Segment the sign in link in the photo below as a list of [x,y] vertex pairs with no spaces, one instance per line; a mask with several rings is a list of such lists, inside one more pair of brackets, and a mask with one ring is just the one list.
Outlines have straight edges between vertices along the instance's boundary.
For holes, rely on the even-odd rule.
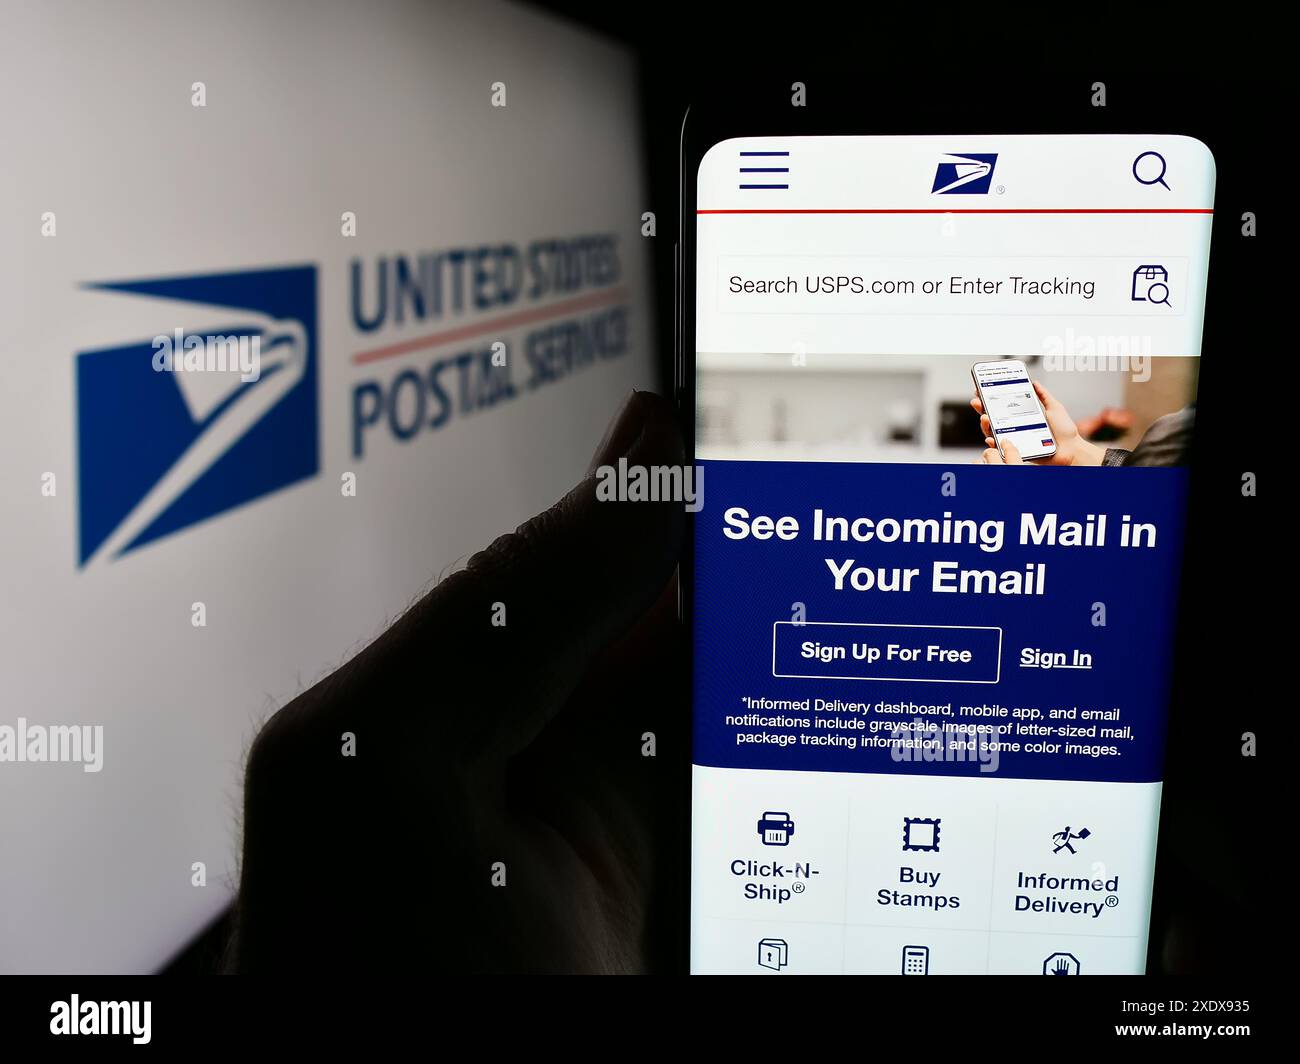
[[777,621],[773,627],[773,673],[775,677],[996,684],[1000,677],[1002,629],[997,627],[918,626],[857,623]]

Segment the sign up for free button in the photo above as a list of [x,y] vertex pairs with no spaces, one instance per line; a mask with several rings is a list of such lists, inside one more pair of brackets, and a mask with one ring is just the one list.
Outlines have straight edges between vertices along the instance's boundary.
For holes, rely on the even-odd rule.
[[773,629],[773,675],[779,677],[940,682],[995,683],[999,681],[1002,633],[998,627],[961,627],[777,621]]

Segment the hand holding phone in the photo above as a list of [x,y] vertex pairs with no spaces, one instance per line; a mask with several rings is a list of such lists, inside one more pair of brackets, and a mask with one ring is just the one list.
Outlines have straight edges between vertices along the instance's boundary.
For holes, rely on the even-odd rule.
[[[1037,459],[1038,464],[1086,466],[1102,464],[1105,449],[1090,442],[1082,435],[1068,410],[1040,382],[1031,380],[1030,384],[1043,412],[1043,417],[1055,442],[1054,454]],[[997,464],[1019,464],[1029,459],[1012,441],[1010,453],[996,443],[997,439],[977,381],[976,386],[977,396],[971,400],[971,406],[980,417],[981,428],[992,453],[986,452],[986,461]],[[976,366],[989,364],[977,362]]]
[[1030,380],[1025,364],[1021,360],[1008,359],[994,362],[978,362],[972,366],[972,376],[983,411],[982,426],[1006,462],[1016,453],[1021,460],[1029,461],[1054,457],[1057,452],[1056,440],[1037,392]]

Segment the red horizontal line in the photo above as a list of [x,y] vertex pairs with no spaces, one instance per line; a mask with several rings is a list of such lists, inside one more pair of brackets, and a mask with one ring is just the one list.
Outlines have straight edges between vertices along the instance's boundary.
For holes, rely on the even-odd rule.
[[1089,208],[1059,209],[933,208],[921,209],[697,209],[698,215],[719,214],[942,214],[1207,214],[1213,214],[1213,209],[1171,208],[1147,209],[1093,209]]
[[352,358],[353,365],[360,365],[417,351],[446,345],[477,336],[498,333],[504,330],[627,300],[628,290],[624,287],[593,292],[555,303],[473,323],[355,354]]

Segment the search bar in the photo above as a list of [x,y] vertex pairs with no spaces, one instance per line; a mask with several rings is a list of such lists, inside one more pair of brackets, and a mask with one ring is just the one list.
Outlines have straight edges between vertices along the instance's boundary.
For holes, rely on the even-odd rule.
[[779,256],[725,256],[717,258],[716,307],[719,313],[806,315],[840,314],[881,315],[1175,316],[1183,314],[1188,281],[1188,259],[1181,257],[931,257]]

